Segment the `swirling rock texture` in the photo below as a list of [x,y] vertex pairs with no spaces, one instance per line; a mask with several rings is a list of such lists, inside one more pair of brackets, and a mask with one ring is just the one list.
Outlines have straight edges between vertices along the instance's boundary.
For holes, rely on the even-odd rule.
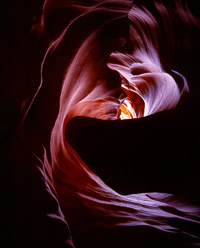
[[[131,1],[127,0],[89,1],[45,0],[26,5],[31,14],[20,19],[17,13],[10,24],[13,28],[12,34],[17,37],[14,48],[8,43],[3,46],[10,48],[3,52],[11,61],[10,72],[16,72],[7,81],[17,80],[13,91],[5,87],[5,92],[9,92],[8,99],[3,96],[2,104],[9,103],[2,109],[6,113],[14,111],[15,115],[2,120],[2,149],[5,161],[5,170],[11,180],[5,182],[7,189],[5,196],[11,211],[6,207],[5,213],[6,218],[5,227],[8,231],[1,241],[5,244],[18,247],[99,247],[200,247],[200,181],[198,147],[199,143],[199,62],[200,20],[195,1]],[[21,6],[16,2],[12,10],[8,4],[4,6],[8,20],[16,13],[14,7],[24,7],[23,1]],[[14,62],[10,59],[14,55],[18,56]],[[20,21],[18,26],[13,24],[16,19]]]

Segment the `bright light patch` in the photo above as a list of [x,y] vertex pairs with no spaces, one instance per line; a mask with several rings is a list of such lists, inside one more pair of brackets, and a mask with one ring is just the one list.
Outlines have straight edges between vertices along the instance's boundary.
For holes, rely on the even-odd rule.
[[121,108],[119,108],[121,112],[120,113],[120,119],[122,120],[127,119],[131,119],[136,118],[135,113],[135,111],[134,111],[130,102],[127,98],[120,107]]

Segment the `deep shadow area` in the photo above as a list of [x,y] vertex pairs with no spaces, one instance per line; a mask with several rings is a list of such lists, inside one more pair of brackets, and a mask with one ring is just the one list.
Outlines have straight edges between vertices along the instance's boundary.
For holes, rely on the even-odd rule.
[[200,122],[197,114],[199,106],[197,90],[191,92],[176,109],[159,113],[143,118],[131,120],[123,120],[107,121],[83,117],[75,117],[66,125],[66,139],[71,145],[80,155],[89,167],[98,175],[110,186],[120,193],[125,194],[145,192],[165,192],[178,194],[199,201],[199,189],[200,185],[199,174],[200,170],[198,165],[199,157],[199,126]]
[[169,248],[173,247],[180,248],[191,248],[193,247],[188,239],[182,234],[175,234],[164,232],[150,227],[144,226],[136,227],[132,227],[118,227],[113,229],[109,229],[99,228],[98,230],[94,230],[89,232],[86,231],[78,234],[74,233],[74,242],[77,247],[97,248],[110,247],[114,247],[119,248],[124,247],[131,248],[133,247],[142,248],[146,247],[151,248]]

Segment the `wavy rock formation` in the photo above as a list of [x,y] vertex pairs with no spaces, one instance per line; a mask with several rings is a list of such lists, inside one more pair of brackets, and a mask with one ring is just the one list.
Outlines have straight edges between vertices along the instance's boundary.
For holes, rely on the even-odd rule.
[[[167,4],[156,1],[131,1],[127,0],[87,1],[45,0],[41,19],[32,28],[32,32],[43,41],[46,51],[41,61],[40,76],[40,83],[33,96],[23,102],[19,130],[32,151],[37,162],[44,185],[57,207],[58,211],[45,212],[46,216],[64,223],[66,230],[70,228],[75,247],[172,247],[197,247],[200,243],[200,221],[199,190],[198,145],[199,131],[197,118],[199,89],[198,69],[199,53],[200,22],[187,4],[180,1],[173,1]],[[73,246],[72,240],[68,237],[68,245]]]

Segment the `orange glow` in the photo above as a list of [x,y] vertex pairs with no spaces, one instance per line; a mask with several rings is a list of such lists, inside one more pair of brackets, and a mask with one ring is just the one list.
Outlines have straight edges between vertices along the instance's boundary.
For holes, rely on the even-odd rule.
[[135,118],[134,110],[133,109],[129,100],[126,99],[120,107],[121,108],[119,108],[121,112],[120,113],[120,119],[122,120],[127,119],[131,119]]

